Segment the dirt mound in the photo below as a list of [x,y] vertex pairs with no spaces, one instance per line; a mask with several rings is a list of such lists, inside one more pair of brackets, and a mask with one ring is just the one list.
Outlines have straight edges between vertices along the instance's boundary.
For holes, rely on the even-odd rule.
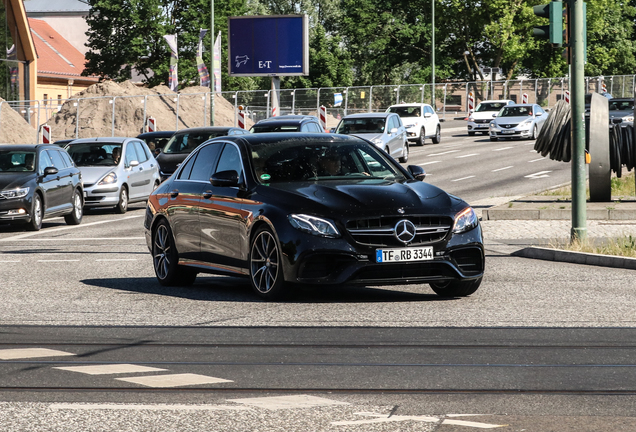
[[[36,133],[36,129],[32,126],[14,109],[5,103],[1,103],[0,120],[0,144],[35,144],[37,139]],[[0,103],[5,101],[0,97]]]
[[[94,85],[75,95],[74,99],[66,101],[61,108],[47,123],[51,126],[54,140],[103,136],[135,136],[144,131],[144,106],[147,117],[154,117],[157,130],[167,131],[193,127],[208,126],[210,119],[210,100],[207,87],[191,87],[182,89],[177,100],[177,94],[164,85],[158,86],[151,89],[139,87],[128,81],[120,84],[110,81],[105,81]],[[215,95],[215,126],[234,126],[234,106],[222,97]],[[79,111],[79,131],[76,120]],[[251,127],[252,123],[247,121],[246,128]]]

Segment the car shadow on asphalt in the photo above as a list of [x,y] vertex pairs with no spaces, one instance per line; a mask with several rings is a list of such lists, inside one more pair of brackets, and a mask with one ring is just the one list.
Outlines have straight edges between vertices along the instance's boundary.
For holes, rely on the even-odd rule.
[[[85,279],[80,281],[85,284],[96,287],[126,291],[133,293],[158,295],[193,300],[224,302],[243,302],[248,303],[265,301],[257,296],[252,290],[248,280],[243,278],[216,276],[206,276],[197,278],[193,286],[187,287],[166,287],[159,284],[155,278],[121,278]],[[324,287],[293,286],[289,288],[287,295],[277,303],[378,303],[439,301],[458,300],[454,297],[441,297],[431,292],[427,284],[409,286],[405,291],[391,287],[382,287],[346,286]]]

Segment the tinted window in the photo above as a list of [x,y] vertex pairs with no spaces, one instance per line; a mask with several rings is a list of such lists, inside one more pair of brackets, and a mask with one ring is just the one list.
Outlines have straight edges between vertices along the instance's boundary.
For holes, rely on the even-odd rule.
[[[115,143],[80,143],[76,144],[70,144],[67,150],[68,153],[78,167],[87,166],[116,166],[115,160],[117,157],[117,151],[121,156],[121,144]],[[113,152],[115,152],[115,157],[113,156]]]
[[53,164],[49,156],[47,151],[43,151],[40,153],[39,160],[39,165],[38,163],[39,172],[43,173],[44,169],[47,167],[53,166]]
[[51,150],[46,151],[48,152],[49,156],[50,156],[54,166],[60,170],[64,169],[66,166],[59,151]]
[[146,152],[142,143],[140,142],[135,142],[133,143],[137,156],[137,160],[141,163],[146,162],[149,158],[148,154]]
[[254,125],[251,129],[251,132],[255,133],[272,132],[295,132],[299,131],[299,125],[283,125],[273,122],[269,124]]
[[167,154],[190,153],[200,145],[206,141],[216,137],[225,136],[228,132],[223,131],[219,132],[189,133],[175,134],[166,145],[163,149],[163,152]]
[[232,170],[236,171],[241,177],[242,170],[241,161],[238,149],[234,145],[226,144],[224,148],[218,163],[216,170],[216,172],[220,172],[225,171]]
[[218,156],[219,151],[223,144],[221,143],[214,143],[206,146],[197,152],[197,157],[192,169],[190,176],[189,175],[190,180],[206,181],[210,180],[212,168]]
[[509,117],[528,116],[532,116],[532,106],[506,106],[501,112],[500,117]]
[[505,106],[508,105],[508,102],[490,102],[488,103],[480,103],[475,110],[475,112],[496,111],[498,111]]
[[342,134],[381,133],[384,131],[385,125],[385,120],[381,118],[349,118],[351,119],[344,118],[337,127],[336,133]]
[[19,150],[0,150],[0,172],[9,171],[13,172],[28,171],[34,172],[35,167],[35,152],[27,152]]
[[128,167],[132,161],[138,161],[137,157],[136,152],[132,143],[129,143],[126,147],[125,162],[125,166]]
[[66,163],[67,166],[69,167],[73,167],[74,165],[72,160],[68,153],[65,151],[63,151],[59,153],[61,153],[62,157]]
[[184,166],[179,173],[177,178],[185,180],[189,179],[192,168],[196,159],[196,155],[194,155],[194,156],[190,158]]
[[[395,106],[389,108],[389,112],[395,113],[402,117],[420,117],[421,113],[420,108],[416,106]],[[426,110],[426,106],[424,109]]]

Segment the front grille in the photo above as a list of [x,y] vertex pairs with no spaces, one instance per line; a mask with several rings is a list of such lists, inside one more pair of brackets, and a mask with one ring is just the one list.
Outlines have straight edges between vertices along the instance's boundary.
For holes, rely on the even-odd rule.
[[505,128],[514,128],[518,126],[518,124],[501,124],[500,127]]
[[618,124],[622,123],[623,119],[621,118],[612,118],[612,123],[617,124]]
[[365,245],[377,247],[384,247],[388,246],[403,247],[404,243],[397,239],[395,235],[394,228],[398,222],[405,219],[410,221],[416,226],[416,236],[408,245],[417,245],[434,243],[442,240],[449,234],[453,221],[450,217],[440,216],[387,216],[376,218],[354,220],[346,222],[346,229],[356,242]]
[[480,248],[472,247],[468,248],[458,249],[451,252],[450,255],[464,275],[471,276],[483,273],[484,269],[484,259],[483,254]]
[[488,123],[492,120],[486,119],[478,120],[480,119],[473,121],[477,124],[481,124]]
[[86,202],[95,202],[100,201],[104,199],[104,196],[87,196],[85,199]]
[[89,188],[93,186],[95,184],[93,183],[84,183],[84,188]]

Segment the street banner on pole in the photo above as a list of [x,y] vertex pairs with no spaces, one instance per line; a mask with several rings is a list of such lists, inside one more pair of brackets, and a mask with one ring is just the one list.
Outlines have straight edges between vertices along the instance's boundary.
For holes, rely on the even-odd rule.
[[221,78],[221,32],[219,32],[214,45],[213,60],[214,92],[219,93],[223,90],[221,90],[222,85]]
[[175,33],[174,35],[163,35],[170,48],[171,52],[170,67],[170,71],[168,83],[169,88],[173,91],[178,91],[178,73],[177,69],[178,63],[177,37]]
[[207,68],[204,62],[203,57],[203,40],[208,31],[207,29],[200,29],[199,41],[197,49],[197,54],[196,58],[197,62],[197,66],[200,79],[200,86],[205,87],[210,87],[210,76]]

